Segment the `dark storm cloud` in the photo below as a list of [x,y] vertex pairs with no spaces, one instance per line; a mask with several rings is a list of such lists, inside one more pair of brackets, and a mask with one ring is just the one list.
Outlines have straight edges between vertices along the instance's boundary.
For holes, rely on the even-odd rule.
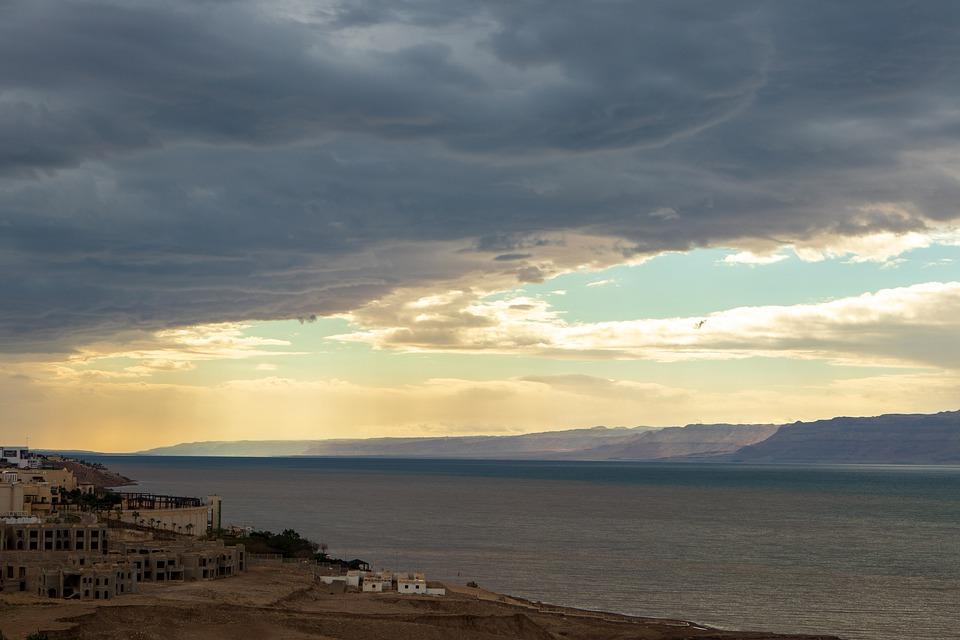
[[[353,2],[286,13],[283,3],[218,2],[118,3],[28,1],[0,4],[0,350],[52,348],[125,329],[251,318],[306,317],[348,310],[398,287],[457,277],[457,260],[401,247],[417,243],[459,243],[487,256],[491,270],[533,282],[545,276],[534,262],[541,249],[557,250],[557,233],[578,232],[622,238],[622,255],[742,241],[790,241],[817,235],[912,229],[958,217],[956,174],[943,168],[956,160],[960,7],[948,2],[757,3],[655,2]],[[909,214],[861,208],[875,202],[910,203]]]

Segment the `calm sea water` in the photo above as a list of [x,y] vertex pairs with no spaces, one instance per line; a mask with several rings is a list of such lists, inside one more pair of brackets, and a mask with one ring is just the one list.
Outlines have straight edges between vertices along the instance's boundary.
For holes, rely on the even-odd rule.
[[220,494],[224,500],[224,522],[275,530],[291,527],[330,546],[330,552],[343,557],[360,557],[382,567],[425,570],[433,579],[475,580],[487,588],[553,603],[640,615],[682,618],[728,628],[839,634],[847,638],[883,640],[960,638],[960,467],[766,466],[621,463],[270,458],[183,458],[109,457],[101,460],[111,468],[139,480],[142,490],[185,495]]

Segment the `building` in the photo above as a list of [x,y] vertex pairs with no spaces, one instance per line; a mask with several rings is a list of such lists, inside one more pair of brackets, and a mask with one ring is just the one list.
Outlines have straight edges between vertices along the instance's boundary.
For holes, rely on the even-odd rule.
[[220,529],[221,509],[221,500],[219,496],[209,496],[205,501],[199,498],[141,493],[120,493],[121,501],[121,521],[153,529],[169,531],[194,536],[204,536],[210,529]]
[[[23,489],[24,511],[31,514],[40,515],[50,514],[54,511],[55,497],[54,488],[47,482],[41,482],[32,481],[28,482],[19,482]],[[57,494],[55,498],[60,498]]]
[[76,477],[73,472],[65,468],[27,468],[12,470],[17,474],[20,481],[25,483],[32,482],[46,482],[54,489],[54,493],[67,493],[77,489],[79,485]]
[[[34,517],[23,516],[0,518],[0,592],[27,592],[49,597],[88,600],[108,599],[128,593],[135,593],[142,582],[175,582],[218,579],[236,575],[246,570],[246,555],[243,545],[227,547],[221,541],[205,542],[188,539],[171,542],[147,540],[129,540],[125,530],[111,530],[88,514],[82,523],[46,522]],[[133,532],[134,535],[144,536],[143,532]]]
[[[11,551],[67,553],[101,556],[107,554],[107,527],[91,516],[84,522],[76,522],[72,523],[43,521],[38,518],[0,518],[0,552]],[[49,556],[57,558],[61,556]]]
[[55,597],[101,599],[135,589],[131,582],[133,577],[124,566],[109,561],[108,553],[107,527],[91,516],[80,522],[59,522],[45,521],[33,516],[0,517],[0,591],[20,591]]
[[337,582],[343,582],[346,588],[353,588],[366,593],[378,593],[394,591],[401,595],[422,595],[441,596],[446,594],[446,590],[441,583],[428,583],[423,573],[402,573],[394,574],[389,571],[348,570],[346,575],[318,575],[317,579],[324,584],[331,585]]
[[67,494],[77,488],[76,477],[67,469],[42,469],[9,467],[0,470],[0,514],[23,513],[44,516],[57,511],[58,507],[67,502]]
[[29,467],[32,459],[27,446],[18,446],[6,445],[0,447],[0,462],[4,462],[12,466],[25,469]]
[[385,571],[373,572],[367,571],[362,573],[362,591],[367,592],[381,592],[393,590],[393,577],[391,571]]
[[427,583],[423,574],[418,574],[410,575],[409,574],[397,578],[397,592],[401,594],[412,595],[421,594],[426,596],[427,590]]
[[222,541],[205,542],[189,540],[182,542],[137,541],[114,543],[114,550],[131,564],[140,582],[157,582],[211,580],[233,576],[246,571],[246,553],[243,545],[225,546]]
[[2,472],[0,475],[0,515],[9,514],[24,514],[24,491],[23,484],[19,482],[16,473],[8,472]]
[[125,563],[104,559],[80,565],[76,556],[60,560],[43,557],[43,554],[16,553],[12,554],[0,554],[0,592],[25,592],[47,597],[73,599],[108,599],[126,593],[133,593],[138,590],[134,574]]
[[11,513],[23,513],[41,515],[47,515],[56,511],[59,506],[67,502],[67,494],[78,487],[76,479],[72,472],[65,469],[38,469],[13,467],[0,470],[0,514]]
[[362,584],[362,592],[383,592],[383,583],[378,580],[364,580]]
[[92,600],[108,600],[120,595],[137,592],[138,583],[135,575],[128,563],[113,561],[105,561],[86,566],[61,566],[40,568],[36,588],[37,594],[53,598]]

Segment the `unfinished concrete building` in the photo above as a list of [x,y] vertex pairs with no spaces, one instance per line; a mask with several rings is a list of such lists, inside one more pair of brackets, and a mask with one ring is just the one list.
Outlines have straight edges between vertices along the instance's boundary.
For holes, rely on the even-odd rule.
[[159,541],[143,539],[150,533],[111,529],[88,514],[79,522],[52,522],[24,516],[0,518],[0,592],[25,592],[56,598],[81,599],[107,599],[137,591],[141,582],[170,582],[218,579],[235,575],[246,570],[245,550],[242,545],[227,547],[221,541],[206,542],[185,538],[174,541]]
[[212,580],[236,575],[246,570],[246,554],[243,545],[225,546],[222,541],[188,541],[184,542],[120,542],[115,544],[115,551],[132,563],[141,581],[149,582]]

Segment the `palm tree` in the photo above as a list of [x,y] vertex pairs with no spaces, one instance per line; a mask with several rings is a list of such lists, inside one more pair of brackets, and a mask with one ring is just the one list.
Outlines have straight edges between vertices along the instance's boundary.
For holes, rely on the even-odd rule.
[[192,535],[192,531],[194,527],[192,523],[188,523],[185,528],[186,528],[187,532],[188,535]]

